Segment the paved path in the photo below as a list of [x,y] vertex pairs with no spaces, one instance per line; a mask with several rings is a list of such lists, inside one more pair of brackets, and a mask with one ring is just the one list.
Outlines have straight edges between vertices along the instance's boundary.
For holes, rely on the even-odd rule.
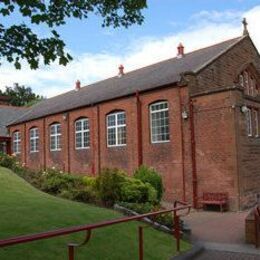
[[192,259],[201,260],[226,260],[238,260],[242,259],[249,260],[260,260],[260,249],[255,249],[254,245],[249,245],[245,243],[245,219],[249,211],[243,212],[227,212],[223,213],[202,211],[193,211],[190,215],[183,218],[190,227],[192,231],[191,240],[195,243],[201,244],[205,249],[202,253]]
[[192,259],[197,260],[226,260],[224,259],[231,260],[259,260],[260,258],[260,256],[259,255],[255,255],[243,253],[228,252],[222,251],[206,250],[197,256]]
[[195,211],[190,213],[191,214],[184,218],[185,222],[191,227],[192,231],[192,240],[197,241],[217,242],[221,243],[238,244],[244,244],[244,232],[245,224],[244,222],[248,212],[223,212],[225,213],[202,211]]

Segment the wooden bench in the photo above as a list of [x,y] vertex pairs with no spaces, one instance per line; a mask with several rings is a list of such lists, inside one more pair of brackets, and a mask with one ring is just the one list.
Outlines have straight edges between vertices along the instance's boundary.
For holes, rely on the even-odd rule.
[[220,193],[208,192],[204,192],[202,198],[199,202],[202,204],[203,208],[208,205],[219,205],[220,207],[221,212],[223,212],[223,208],[226,208],[227,210],[228,204],[228,193]]

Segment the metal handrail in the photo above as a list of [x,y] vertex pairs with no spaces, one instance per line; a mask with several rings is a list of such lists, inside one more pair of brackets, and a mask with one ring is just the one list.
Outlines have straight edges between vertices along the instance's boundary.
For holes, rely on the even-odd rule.
[[[75,247],[78,247],[86,244],[90,240],[91,236],[91,231],[95,229],[101,228],[113,225],[136,220],[141,220],[146,217],[151,217],[163,214],[173,212],[174,228],[173,232],[176,239],[176,246],[178,253],[180,250],[180,228],[179,217],[182,215],[177,215],[177,212],[183,210],[187,210],[186,214],[190,213],[191,205],[178,201],[174,201],[174,208],[139,215],[135,216],[125,217],[104,221],[97,223],[71,227],[67,228],[58,229],[45,232],[21,236],[13,237],[6,239],[0,240],[0,248],[20,244],[22,244],[34,241],[52,238],[55,237],[67,235],[83,231],[86,231],[86,237],[82,244],[68,243],[68,250],[69,260],[74,260],[74,251]],[[143,258],[143,227],[139,226],[138,232],[139,236],[139,259],[142,260]],[[178,203],[182,206],[177,206]]]

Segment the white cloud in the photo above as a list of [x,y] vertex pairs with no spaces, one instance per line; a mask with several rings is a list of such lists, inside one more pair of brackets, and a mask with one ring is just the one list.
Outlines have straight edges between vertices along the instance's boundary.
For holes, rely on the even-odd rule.
[[30,70],[26,65],[20,72],[16,70],[10,65],[2,65],[0,68],[0,89],[7,85],[11,85],[16,82],[32,87],[34,91],[48,97],[64,92],[73,88],[76,80],[78,79],[85,85],[111,76],[116,75],[118,64],[123,63],[126,71],[128,71],[166,59],[176,56],[176,47],[180,41],[184,44],[187,52],[213,44],[242,34],[242,27],[241,23],[242,17],[247,17],[249,24],[249,29],[252,39],[260,50],[260,35],[258,32],[258,25],[260,13],[260,5],[251,9],[244,13],[232,11],[219,12],[213,11],[203,11],[193,16],[190,20],[190,26],[176,34],[162,38],[158,38],[146,37],[134,40],[127,49],[124,55],[116,55],[108,53],[99,53],[95,54],[87,53],[75,58],[68,66],[64,67],[57,65],[48,66],[35,71]]

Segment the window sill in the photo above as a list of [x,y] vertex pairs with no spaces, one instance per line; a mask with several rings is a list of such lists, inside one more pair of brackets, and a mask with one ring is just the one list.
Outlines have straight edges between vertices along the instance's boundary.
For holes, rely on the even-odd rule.
[[89,148],[91,147],[83,147],[81,148],[75,148],[76,151],[87,150],[91,149]]
[[62,149],[58,149],[54,150],[50,150],[50,152],[60,152],[61,150]]
[[170,143],[170,140],[166,140],[168,141],[163,141],[151,142],[152,146],[154,143],[155,145],[158,144],[163,144]]
[[123,145],[107,145],[107,148],[122,148],[128,146],[125,144]]

